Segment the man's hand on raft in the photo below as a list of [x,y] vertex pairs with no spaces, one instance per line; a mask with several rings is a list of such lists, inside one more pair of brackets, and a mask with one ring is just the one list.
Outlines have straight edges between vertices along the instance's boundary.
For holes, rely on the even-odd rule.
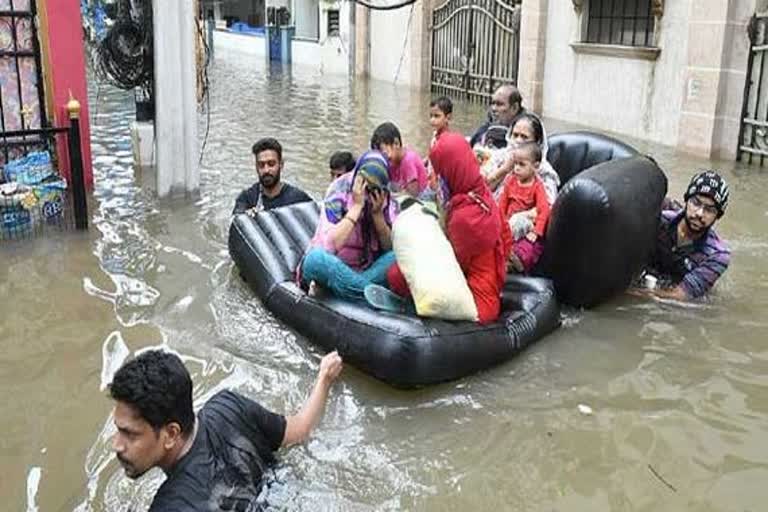
[[318,374],[319,379],[326,381],[329,384],[333,383],[339,376],[343,368],[342,358],[338,354],[336,350],[323,357],[320,363],[320,368]]
[[626,293],[629,295],[641,298],[646,298],[667,299],[679,301],[685,301],[690,300],[683,288],[680,286],[669,288],[660,288],[652,289],[637,287],[629,288]]

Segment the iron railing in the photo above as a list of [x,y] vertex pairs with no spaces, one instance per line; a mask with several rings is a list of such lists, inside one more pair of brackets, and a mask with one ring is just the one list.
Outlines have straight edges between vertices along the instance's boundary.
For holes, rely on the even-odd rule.
[[746,156],[750,164],[759,157],[759,162],[762,166],[768,154],[768,73],[766,73],[766,54],[768,54],[768,13],[754,14],[748,26],[748,34],[751,46],[747,66],[747,77],[745,85],[741,124],[738,142],[737,160],[741,160]]
[[[83,230],[88,229],[88,213],[79,121],[79,111],[75,112],[70,111],[70,126],[66,128],[47,128],[16,131],[0,132],[0,148],[16,147],[33,148],[34,144],[24,140],[30,137],[39,137],[49,142],[52,172],[33,185],[12,181],[5,182],[0,177],[0,241],[5,240],[30,238],[47,233],[52,227],[60,230],[69,229],[73,224],[76,229]],[[69,159],[69,179],[65,181],[59,174],[60,164],[53,149],[58,137],[65,137],[67,152]]]

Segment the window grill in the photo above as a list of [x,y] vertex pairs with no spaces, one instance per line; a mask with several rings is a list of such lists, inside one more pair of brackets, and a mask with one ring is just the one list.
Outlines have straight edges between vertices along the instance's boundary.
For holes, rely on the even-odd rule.
[[327,36],[340,36],[340,15],[339,10],[332,9],[327,11]]
[[585,42],[592,43],[629,46],[649,47],[653,46],[653,38],[655,26],[655,17],[653,13],[651,0],[590,0],[588,5],[586,35]]

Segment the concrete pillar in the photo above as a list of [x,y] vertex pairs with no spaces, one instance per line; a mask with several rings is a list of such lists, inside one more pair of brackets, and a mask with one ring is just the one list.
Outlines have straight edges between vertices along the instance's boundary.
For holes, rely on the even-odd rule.
[[749,18],[755,11],[755,0],[743,0],[727,2],[720,0],[691,0],[688,41],[688,57],[685,72],[685,88],[679,125],[679,148],[706,158],[715,157],[734,158],[736,153],[749,47],[746,29]]
[[344,2],[340,12],[340,16],[344,16],[344,11],[347,10],[346,14],[348,21],[348,29],[341,34],[342,39],[346,36],[348,43],[346,48],[349,48],[348,57],[348,66],[347,73],[349,77],[354,77],[356,73],[356,34],[356,15],[357,11],[356,6],[357,4],[353,2]]
[[196,74],[195,61],[195,41],[197,37],[195,23],[196,13],[194,0],[153,0],[155,97],[156,111],[156,193],[161,197],[194,193],[199,187],[199,148],[197,138]]
[[370,64],[370,9],[359,4],[355,4],[355,13],[354,40],[355,48],[354,52],[355,56],[354,61],[354,75],[364,77],[368,77],[370,73],[369,62]]
[[541,112],[543,108],[543,84],[545,68],[546,40],[548,0],[527,0],[522,3],[520,34],[520,59],[518,71],[518,85],[526,107],[536,112]]
[[411,66],[412,64],[412,86],[425,90],[430,90],[431,84],[431,48],[432,40],[431,23],[432,11],[434,3],[433,0],[422,0],[416,4],[412,24],[412,32],[411,36],[413,39]]
[[[79,0],[38,0],[39,33],[44,61],[45,82],[48,107],[56,126],[65,127],[69,125],[69,115],[66,109],[70,94],[80,102],[81,108],[80,128],[83,169],[86,187],[90,189],[93,185],[88,100],[80,6]],[[57,153],[60,159],[61,170],[65,177],[69,178],[70,166],[66,139],[59,137],[57,144]]]

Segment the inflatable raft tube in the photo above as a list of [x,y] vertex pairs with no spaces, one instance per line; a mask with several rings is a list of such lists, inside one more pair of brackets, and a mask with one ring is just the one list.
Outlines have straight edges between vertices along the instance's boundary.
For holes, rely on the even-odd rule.
[[498,322],[486,325],[467,322],[451,322],[372,310],[365,304],[341,300],[324,293],[310,298],[294,281],[294,273],[314,232],[319,214],[319,206],[312,201],[261,212],[252,218],[244,214],[234,217],[229,234],[229,251],[241,274],[268,310],[289,326],[326,351],[338,350],[347,363],[393,386],[407,388],[418,387],[453,380],[491,367],[508,360],[532,343],[556,329],[560,325],[559,309],[550,280],[541,278],[508,276],[503,293],[503,312]]
[[653,159],[640,155],[626,144],[608,137],[588,132],[576,132],[551,136],[548,155],[563,184],[553,207],[546,234],[546,246],[536,273],[552,279],[559,301],[581,307],[592,307],[625,290],[648,259],[654,248],[662,203],[667,191],[667,178]]

